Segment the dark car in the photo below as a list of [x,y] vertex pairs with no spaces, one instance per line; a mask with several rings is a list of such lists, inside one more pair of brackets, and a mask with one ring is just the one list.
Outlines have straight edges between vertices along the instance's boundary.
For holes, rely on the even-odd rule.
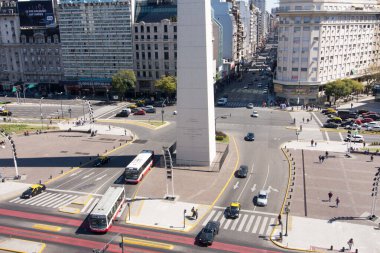
[[236,202],[232,202],[226,209],[226,211],[225,213],[227,218],[231,218],[234,219],[239,217],[240,210],[241,206],[240,203]]
[[197,237],[197,243],[201,244],[202,245],[212,245],[214,238],[218,233],[219,232],[220,222],[216,221],[209,221],[206,225],[200,232]]
[[338,128],[339,125],[335,123],[331,122],[329,123],[327,123],[323,124],[323,127],[326,128]]
[[349,121],[342,122],[340,125],[341,127],[345,127],[353,124],[355,122],[353,120],[349,120]]
[[99,167],[109,162],[110,160],[111,159],[107,156],[102,156],[95,162],[94,167]]
[[250,132],[248,133],[247,134],[244,138],[245,141],[254,141],[255,139],[254,133]]
[[116,117],[127,117],[131,114],[127,111],[124,111],[124,110],[116,114]]
[[25,191],[22,193],[21,198],[26,199],[33,197],[41,193],[45,190],[46,190],[46,186],[43,184],[34,184]]
[[240,178],[244,178],[247,177],[248,171],[248,167],[244,165],[241,165],[237,171],[236,172],[236,177]]
[[376,114],[367,114],[366,116],[367,118],[371,118],[376,121],[379,120],[380,120],[380,115]]

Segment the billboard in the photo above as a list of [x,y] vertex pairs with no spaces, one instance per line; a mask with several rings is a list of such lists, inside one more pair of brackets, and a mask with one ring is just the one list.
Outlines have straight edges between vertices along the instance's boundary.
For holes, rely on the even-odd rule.
[[53,12],[53,5],[51,0],[49,1],[19,1],[18,6],[20,22],[20,27],[49,27],[54,26],[55,20]]

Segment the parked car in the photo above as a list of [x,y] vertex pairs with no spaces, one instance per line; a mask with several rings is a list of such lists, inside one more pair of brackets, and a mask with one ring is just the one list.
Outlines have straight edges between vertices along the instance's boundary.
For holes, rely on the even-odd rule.
[[259,115],[257,111],[253,111],[251,115],[251,117],[257,117],[255,118],[259,117]]
[[362,121],[362,123],[367,123],[372,122],[375,120],[371,118],[364,118],[360,121]]
[[245,165],[241,165],[237,171],[236,169],[235,175],[236,177],[241,178],[246,178],[248,173],[248,167]]
[[329,114],[336,114],[337,112],[335,109],[331,108],[326,108],[328,109],[323,109],[321,112],[324,114],[328,115]]
[[356,142],[363,143],[364,141],[364,137],[361,135],[350,135],[352,136],[347,136],[345,140],[346,141]]
[[232,218],[234,219],[239,217],[239,213],[240,213],[241,206],[239,202],[231,202],[229,206],[226,209],[226,217],[228,218]]
[[143,110],[145,110],[146,113],[156,113],[156,107],[155,109],[152,105],[148,105],[144,107]]
[[366,113],[370,112],[369,111],[365,109],[360,109],[356,112],[358,112],[358,114],[361,114],[359,115]]
[[345,129],[352,130],[360,130],[361,128],[361,126],[355,123],[354,124],[346,126]]
[[0,112],[0,116],[12,116],[12,112],[7,110],[1,110]]
[[351,120],[348,121],[343,122],[339,125],[342,127],[345,127],[353,124],[355,122]]
[[248,103],[246,107],[248,109],[253,109],[254,105],[253,107],[253,103]]
[[377,125],[372,127],[371,126],[370,131],[379,132],[380,130],[380,125]]
[[131,113],[131,109],[129,108],[125,108],[127,109],[124,109],[120,112],[116,114],[116,117],[128,117]]
[[147,113],[142,109],[141,109],[137,111],[133,114],[136,115],[144,115]]
[[245,141],[254,141],[255,139],[255,137],[253,132],[251,132],[247,133],[247,134],[244,138]]
[[339,125],[336,123],[331,122],[323,124],[323,127],[326,128],[338,128]]
[[41,193],[46,190],[46,186],[43,184],[35,184],[31,186],[28,189],[22,193],[21,198],[25,199],[33,197]]
[[380,120],[380,115],[376,114],[369,114],[365,116],[368,118],[370,118],[374,120]]
[[268,195],[266,191],[264,190],[260,190],[258,196],[257,195],[257,200],[256,202],[258,206],[267,206],[268,200]]
[[198,244],[209,246],[207,245],[212,245],[213,242],[215,237],[219,232],[220,222],[216,221],[209,221],[206,225],[200,232],[197,236],[196,241]]
[[342,123],[342,119],[339,117],[333,117],[329,119],[328,118],[327,123],[332,123],[330,122],[340,124]]

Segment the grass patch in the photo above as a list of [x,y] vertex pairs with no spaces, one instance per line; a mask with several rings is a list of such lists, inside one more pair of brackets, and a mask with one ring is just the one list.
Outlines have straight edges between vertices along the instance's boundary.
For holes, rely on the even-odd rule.
[[360,148],[360,150],[365,151],[369,150],[367,151],[371,152],[376,152],[376,151],[380,152],[380,147],[362,147],[364,148]]
[[149,120],[147,121],[143,121],[141,122],[154,126],[158,126],[156,127],[161,126],[167,123],[165,121],[163,122],[161,121]]
[[[36,125],[18,124],[0,124],[0,129],[2,129],[7,133],[14,133],[12,132],[18,133],[22,133],[26,131],[28,131],[32,132],[37,130],[46,130],[46,126],[42,129],[40,125]],[[48,127],[48,129],[56,129],[56,127]]]
[[215,141],[218,143],[229,143],[229,137],[227,134],[224,138],[223,136],[223,139],[219,139]]
[[10,104],[12,102],[8,101],[4,101],[6,102],[0,101],[0,105]]

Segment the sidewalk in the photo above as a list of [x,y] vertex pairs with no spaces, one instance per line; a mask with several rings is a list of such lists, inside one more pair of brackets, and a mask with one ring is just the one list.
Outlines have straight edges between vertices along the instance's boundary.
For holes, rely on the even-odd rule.
[[[97,134],[102,135],[112,135],[125,136],[130,138],[131,140],[133,137],[133,133],[128,129],[111,125],[93,124],[92,129],[93,131],[97,131]],[[91,128],[90,124],[86,123],[83,125],[75,125],[75,123],[71,122],[70,123],[66,122],[61,122],[57,124],[60,130],[68,131],[70,129],[73,131],[81,131],[86,132],[90,130]]]
[[46,244],[44,243],[18,239],[14,238],[0,238],[0,252],[12,252],[33,253],[38,253],[43,251],[46,246]]

